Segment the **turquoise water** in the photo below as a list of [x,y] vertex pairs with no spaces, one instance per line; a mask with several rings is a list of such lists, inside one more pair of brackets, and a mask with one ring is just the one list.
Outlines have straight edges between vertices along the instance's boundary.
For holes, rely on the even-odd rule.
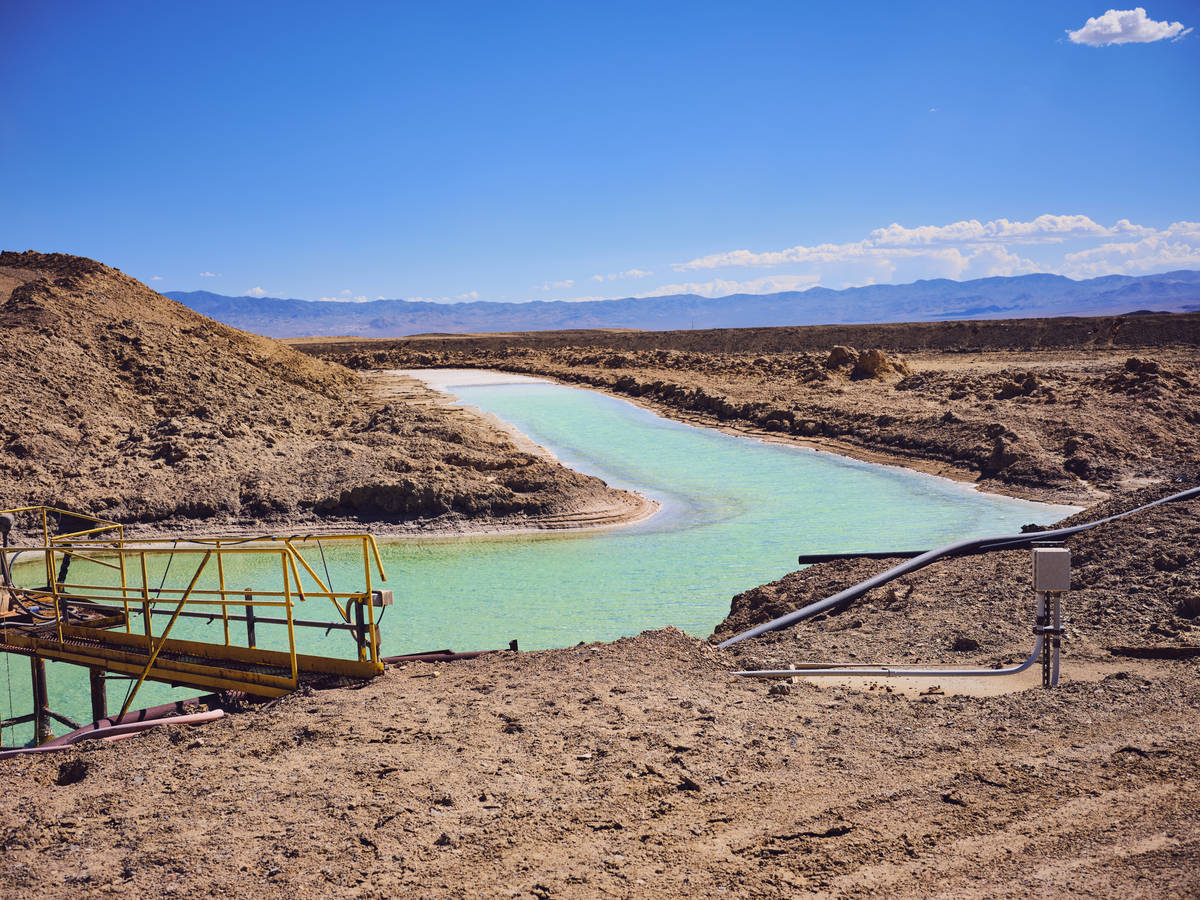
[[[439,648],[470,649],[502,647],[515,637],[523,649],[565,646],[582,641],[607,640],[670,624],[703,637],[727,614],[732,595],[794,571],[797,553],[852,550],[919,549],[966,537],[1016,531],[1025,522],[1050,523],[1072,510],[979,493],[962,484],[782,444],[767,443],[666,420],[625,401],[598,393],[548,383],[452,388],[461,401],[495,414],[550,450],[567,465],[658,500],[662,511],[642,523],[604,531],[390,541],[380,545],[395,603],[380,621],[385,655]],[[88,718],[86,675],[76,667],[51,665],[51,705],[81,720]],[[361,556],[326,547],[326,561],[335,590],[357,590]],[[303,650],[351,656],[349,635],[298,631]],[[29,711],[28,663],[10,656],[13,707],[18,712]],[[279,580],[249,567],[229,575],[229,585],[264,586]],[[136,698],[139,707],[190,693],[147,684]],[[219,635],[220,625],[192,621],[177,626],[176,636]],[[259,626],[259,646],[281,646],[283,630]],[[169,581],[185,584],[195,569],[177,563]],[[110,707],[120,707],[124,682],[110,684]],[[316,618],[325,611],[312,601],[295,615]],[[151,574],[151,584],[161,577],[161,563]]]

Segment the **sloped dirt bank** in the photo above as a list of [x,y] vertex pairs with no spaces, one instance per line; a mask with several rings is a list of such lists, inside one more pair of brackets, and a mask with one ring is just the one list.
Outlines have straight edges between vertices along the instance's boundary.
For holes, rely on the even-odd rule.
[[302,355],[279,342],[241,332],[200,316],[117,271],[91,260],[57,254],[5,253],[0,255],[0,354],[5,361],[5,390],[0,396],[0,453],[6,464],[0,507],[50,503],[160,530],[302,528],[370,525],[376,531],[468,529],[473,522],[490,526],[556,524],[633,516],[644,508],[643,500],[515,447],[507,435],[467,411],[445,409],[415,382],[405,397],[373,391],[352,371]]

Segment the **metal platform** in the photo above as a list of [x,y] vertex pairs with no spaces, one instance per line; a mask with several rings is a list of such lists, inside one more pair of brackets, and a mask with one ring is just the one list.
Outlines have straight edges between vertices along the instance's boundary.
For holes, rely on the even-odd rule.
[[[48,718],[71,721],[49,710],[43,663],[48,660],[87,667],[91,673],[94,718],[107,716],[103,678],[126,677],[133,681],[120,713],[126,713],[145,680],[209,691],[237,691],[260,697],[279,697],[307,681],[331,677],[370,678],[383,672],[375,609],[391,603],[391,592],[374,589],[373,582],[386,580],[374,538],[370,534],[126,539],[122,524],[46,506],[0,511],[3,548],[0,552],[0,651],[31,657],[35,710],[7,722],[34,721],[39,738],[48,731]],[[346,631],[352,638],[350,658],[299,653],[296,646],[297,628]],[[331,591],[325,557],[328,548],[348,545],[362,564],[351,591]],[[253,570],[259,587],[232,589],[226,585],[227,566],[235,560],[240,571]],[[265,649],[255,645],[258,628],[286,629],[286,649]],[[176,637],[171,632],[182,619],[206,620],[213,635]],[[171,568],[190,580],[185,587],[167,585]],[[294,615],[299,604],[318,611],[301,619]],[[72,565],[87,572],[72,579]]]

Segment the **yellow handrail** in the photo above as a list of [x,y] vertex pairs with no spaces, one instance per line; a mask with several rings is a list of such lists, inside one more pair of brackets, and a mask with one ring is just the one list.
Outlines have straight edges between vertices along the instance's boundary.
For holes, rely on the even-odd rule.
[[[118,628],[139,643],[113,642],[113,664],[128,672],[131,652],[141,657],[132,673],[138,675],[133,694],[147,678],[165,680],[182,667],[198,665],[193,658],[241,660],[290,672],[292,684],[298,684],[300,668],[368,674],[383,670],[372,590],[373,579],[387,580],[375,538],[369,534],[264,535],[251,538],[223,536],[187,538],[155,537],[126,541],[123,525],[45,505],[7,510],[39,520],[42,545],[4,548],[2,553],[42,557],[40,567],[34,558],[28,562],[45,570],[45,582],[19,589],[57,622],[53,632],[37,631],[36,650],[53,658],[78,659],[81,651],[71,641],[86,634],[104,644],[103,629]],[[296,601],[328,601],[337,613],[330,620],[360,635],[354,654],[347,658],[298,654],[295,632],[300,625],[317,626],[310,615],[297,622]],[[255,622],[254,609],[283,609],[284,618],[263,617],[268,627],[286,625],[287,651],[259,649],[235,640],[229,622],[242,619],[229,608],[247,606],[247,637]],[[315,541],[323,557],[331,544],[354,548],[362,566],[352,590],[338,591],[305,555]],[[249,562],[278,555],[281,582],[251,589],[231,589],[231,572],[245,570],[227,566],[227,557]],[[179,619],[186,615],[222,619],[219,639],[168,639]],[[248,677],[275,678],[268,670],[225,666],[212,679],[232,686]],[[198,567],[185,589],[166,584],[172,559],[187,572],[189,559],[200,556]],[[60,535],[49,534],[55,516],[71,516],[95,527]],[[170,619],[159,635],[153,633],[153,616],[169,603]],[[56,577],[58,565],[65,560],[75,560],[84,568],[66,572],[61,583]],[[100,613],[97,618],[66,616],[66,606]],[[362,603],[362,629],[356,628],[352,605]],[[142,635],[133,630],[132,616],[143,617]],[[37,578],[35,567],[21,578],[25,584]],[[321,669],[322,662],[341,665],[343,669]],[[216,575],[207,570],[215,556]],[[305,575],[313,589],[304,586]],[[343,550],[340,565],[347,563]]]

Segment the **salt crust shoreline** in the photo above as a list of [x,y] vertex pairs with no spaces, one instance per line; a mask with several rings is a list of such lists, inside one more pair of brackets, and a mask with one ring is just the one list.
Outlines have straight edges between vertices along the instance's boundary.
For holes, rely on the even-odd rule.
[[[1021,487],[996,485],[995,489],[984,490],[970,471],[933,461],[864,449],[844,442],[785,435],[747,427],[716,424],[702,416],[685,413],[665,404],[650,402],[591,385],[585,387],[550,376],[531,376],[494,370],[452,369],[409,370],[389,370],[380,374],[399,375],[415,379],[444,396],[447,402],[458,402],[451,390],[455,387],[503,385],[508,384],[556,384],[577,389],[595,391],[627,402],[667,419],[697,427],[713,429],[732,435],[787,446],[798,447],[855,461],[905,470],[951,481],[973,492],[1041,503],[1061,508],[1064,517],[1083,510],[1086,506],[1057,502],[1042,492]],[[526,450],[543,454],[552,459],[557,459],[552,451],[537,444],[510,424],[489,413],[470,407],[475,412],[503,429]]]
[[[1059,506],[1066,517],[1087,507],[1060,503],[1033,489],[1003,486],[983,491],[972,473],[938,462],[873,451],[836,441],[787,436],[752,428],[715,424],[703,417],[684,413],[667,405],[647,401],[593,386],[584,387],[549,376],[534,376],[483,369],[381,370],[364,376],[402,376],[421,383],[447,405],[459,403],[452,390],[456,387],[514,384],[554,384],[606,394],[673,421],[766,442],[802,448],[860,462],[897,468],[953,481],[965,490]],[[318,532],[331,534],[367,530],[383,542],[420,540],[499,539],[517,536],[551,536],[558,533],[582,534],[626,527],[646,521],[660,510],[660,503],[633,492],[640,502],[629,507],[613,506],[580,510],[572,514],[510,520],[448,522],[433,525],[373,523],[368,527],[360,523],[332,523]],[[471,406],[461,406],[510,436],[519,449],[557,461],[555,454],[495,415]],[[186,525],[169,531],[183,539],[206,536],[206,529]],[[226,527],[221,532],[233,537],[263,534],[261,527]],[[319,533],[308,526],[295,529],[274,529],[302,535]],[[134,542],[139,532],[151,529],[131,528]]]

